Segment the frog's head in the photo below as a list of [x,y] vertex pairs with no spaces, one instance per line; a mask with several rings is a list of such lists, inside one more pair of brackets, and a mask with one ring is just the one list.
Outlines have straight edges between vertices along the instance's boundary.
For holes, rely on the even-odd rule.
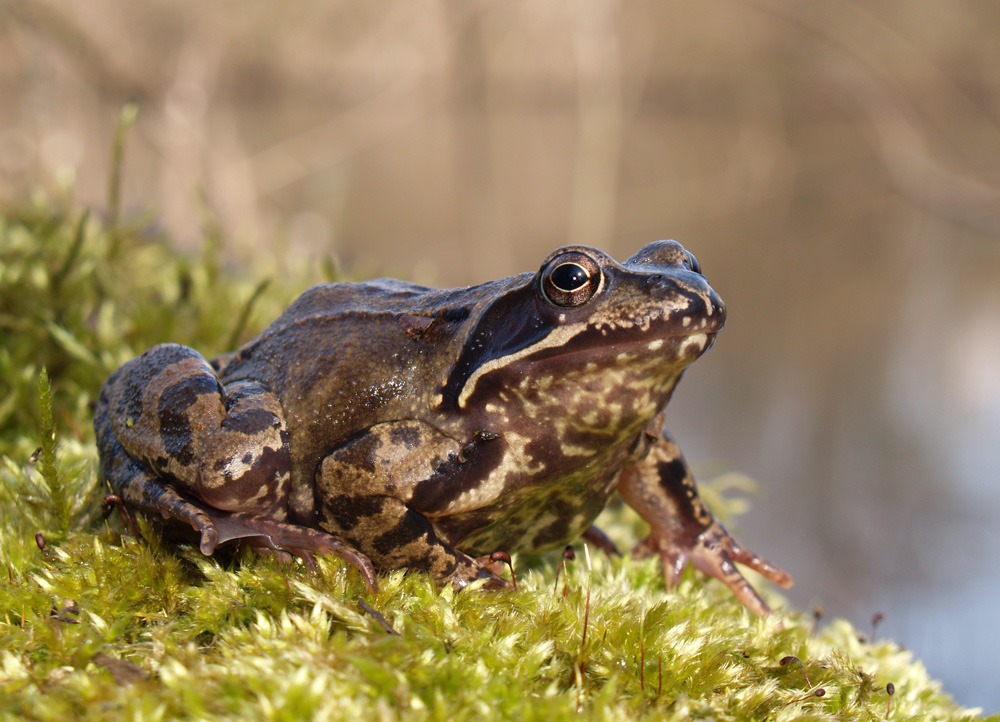
[[601,250],[581,245],[563,246],[546,257],[537,273],[515,277],[491,292],[484,290],[469,320],[461,351],[442,388],[441,403],[462,410],[489,405],[502,406],[511,396],[578,407],[583,399],[622,398],[623,394],[646,400],[640,416],[650,416],[665,404],[682,370],[710,347],[726,319],[725,306],[703,276],[695,257],[674,240],[651,243],[621,265]]

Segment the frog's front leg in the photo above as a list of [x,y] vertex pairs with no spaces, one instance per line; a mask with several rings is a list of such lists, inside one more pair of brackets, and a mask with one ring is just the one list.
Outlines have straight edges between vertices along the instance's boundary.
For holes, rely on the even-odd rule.
[[702,571],[723,581],[746,607],[759,616],[769,613],[770,608],[739,571],[734,562],[745,564],[783,587],[790,587],[793,581],[787,573],[742,546],[713,516],[699,496],[693,476],[677,445],[661,431],[658,418],[646,431],[650,445],[644,459],[622,473],[618,487],[619,494],[651,525],[650,534],[632,551],[637,557],[659,554],[668,587],[674,585],[689,562]]
[[468,442],[461,442],[445,435],[429,424],[418,421],[395,421],[375,425],[336,449],[325,458],[317,472],[316,491],[321,526],[336,536],[349,540],[381,569],[413,568],[427,570],[439,584],[450,583],[460,588],[475,580],[485,579],[487,588],[504,588],[511,585],[492,571],[483,561],[472,558],[456,549],[436,532],[432,519],[459,510],[462,489],[473,490],[474,470],[494,438],[491,434],[477,434]]
[[256,381],[237,381],[223,386],[207,361],[194,350],[174,343],[157,346],[119,368],[102,388],[95,413],[95,427],[101,459],[101,473],[126,503],[187,523],[200,535],[200,551],[210,556],[218,543],[244,537],[255,547],[286,551],[311,560],[311,552],[338,554],[358,568],[371,589],[376,581],[369,562],[338,540],[322,532],[286,523],[290,468],[290,457],[282,409],[275,395]]

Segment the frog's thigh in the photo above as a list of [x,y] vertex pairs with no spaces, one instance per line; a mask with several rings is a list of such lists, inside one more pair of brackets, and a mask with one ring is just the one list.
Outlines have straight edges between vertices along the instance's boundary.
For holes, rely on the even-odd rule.
[[[140,462],[128,455],[113,436],[105,413],[97,417],[96,429],[101,450],[101,475],[130,507],[160,512],[164,518],[174,518],[186,523],[200,533],[200,548],[207,556],[213,553],[218,537],[211,517],[201,509],[179,497],[171,487],[165,484]],[[98,412],[102,408],[99,401]]]
[[290,473],[290,459],[282,411],[276,396],[260,383],[249,381],[232,382],[223,387],[211,366],[197,351],[174,344],[158,345],[121,369],[121,376],[108,393],[108,413],[115,435],[130,457],[143,461],[159,476],[171,476],[178,487],[187,490],[212,507],[226,511],[253,511],[281,520],[285,515]]
[[422,481],[431,486],[448,481],[450,469],[461,464],[463,445],[427,424],[416,421],[398,421],[373,426],[360,436],[335,450],[324,459],[317,473],[317,494],[323,527],[333,534],[349,539],[379,567],[389,569],[408,567],[428,570],[439,581],[450,580],[459,584],[477,578],[492,578],[492,574],[438,537],[427,517],[412,506]]

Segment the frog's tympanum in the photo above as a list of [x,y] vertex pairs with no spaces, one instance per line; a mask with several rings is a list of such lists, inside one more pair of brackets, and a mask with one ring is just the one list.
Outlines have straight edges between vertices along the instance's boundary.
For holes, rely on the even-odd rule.
[[675,583],[688,562],[723,581],[750,611],[765,614],[769,608],[734,565],[739,561],[785,587],[791,577],[739,544],[704,506],[681,452],[663,429],[663,411],[684,369],[710,347],[726,318],[725,306],[701,274],[697,261],[675,241],[650,243],[622,265],[595,248],[571,244],[548,255],[539,270],[472,287],[440,290],[394,280],[318,285],[306,291],[267,329],[234,353],[209,361],[192,349],[176,344],[158,345],[114,371],[100,392],[95,421],[103,475],[127,505],[154,511],[195,528],[205,555],[227,539],[245,538],[253,545],[311,559],[313,553],[336,553],[359,569],[371,589],[376,585],[374,569],[425,569],[439,582],[461,586],[480,579],[489,587],[507,587],[487,557],[494,551],[533,552],[561,547],[580,536],[605,544],[592,522],[616,492],[652,527],[634,551],[641,556],[659,555],[668,584]]

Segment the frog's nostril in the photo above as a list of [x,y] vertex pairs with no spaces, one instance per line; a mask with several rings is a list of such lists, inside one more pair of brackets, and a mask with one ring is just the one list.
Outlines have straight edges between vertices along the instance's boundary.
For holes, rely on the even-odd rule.
[[709,296],[710,307],[713,314],[719,314],[725,317],[726,311],[726,306],[720,297],[713,291]]
[[663,275],[657,274],[646,277],[645,286],[647,291],[653,293],[663,293],[671,283]]

